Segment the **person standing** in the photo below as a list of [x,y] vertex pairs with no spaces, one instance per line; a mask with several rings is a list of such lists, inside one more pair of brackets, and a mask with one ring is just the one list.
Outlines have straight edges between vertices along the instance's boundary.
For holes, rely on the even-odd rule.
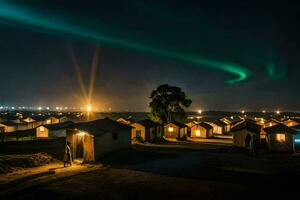
[[71,167],[72,165],[72,159],[70,145],[72,144],[69,142],[68,141],[65,148],[64,161],[64,167],[66,167],[66,164],[69,163]]

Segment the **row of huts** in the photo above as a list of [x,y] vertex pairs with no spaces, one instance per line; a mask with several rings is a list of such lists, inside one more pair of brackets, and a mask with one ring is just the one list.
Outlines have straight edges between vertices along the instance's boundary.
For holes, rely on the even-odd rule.
[[132,140],[151,141],[161,138],[169,139],[182,139],[186,137],[195,138],[210,138],[214,135],[229,134],[230,130],[233,123],[223,118],[219,120],[212,122],[203,122],[191,121],[185,124],[180,122],[176,121],[171,122],[164,125],[154,122],[149,119],[139,120],[141,121],[135,121],[130,119],[119,118],[117,121],[124,124],[129,125],[133,127],[131,137],[132,135]]
[[32,129],[42,125],[51,124],[55,124],[65,122],[68,120],[66,116],[61,115],[57,115],[51,116],[45,115],[25,116],[16,116],[4,115],[0,115],[0,132],[6,132],[6,133],[18,131],[22,131]]
[[231,132],[233,136],[233,144],[236,146],[248,148],[250,145],[251,140],[259,143],[264,142],[266,143],[266,147],[270,150],[279,151],[295,152],[295,144],[296,136],[300,131],[300,118],[291,118],[279,120],[273,119],[265,120],[261,118],[253,119],[247,119],[238,124],[232,128]]
[[192,121],[185,124],[176,121],[163,125],[152,121],[148,119],[137,121],[136,122],[131,119],[120,118],[117,121],[121,123],[129,125],[133,127],[131,135],[132,142],[139,141],[152,141],[159,138],[172,139],[177,139],[179,140],[186,137],[191,138],[211,138],[217,135],[232,135],[233,141],[233,145],[248,148],[252,139],[260,143],[261,141],[265,142],[267,147],[269,150],[282,151],[295,152],[295,142],[296,134],[300,132],[300,118],[291,118],[279,120],[273,119],[266,120],[261,118],[250,119],[240,118],[233,120],[226,118],[222,118],[213,122],[200,122]]

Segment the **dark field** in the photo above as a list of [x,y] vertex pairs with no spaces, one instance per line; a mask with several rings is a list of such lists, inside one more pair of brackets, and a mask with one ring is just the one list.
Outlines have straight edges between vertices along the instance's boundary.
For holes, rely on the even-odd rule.
[[95,170],[91,172],[68,177],[48,182],[21,190],[15,192],[6,197],[16,199],[80,199],[84,198],[93,199],[162,199],[160,198],[173,199],[249,199],[267,196],[271,199],[277,199],[296,198],[300,171],[300,154],[293,154],[269,153],[262,150],[258,157],[248,157],[244,151],[228,146],[209,144],[192,144],[199,149],[178,149],[178,145],[188,145],[186,144],[177,144],[172,148],[135,146],[131,149],[118,152],[103,157],[100,161],[107,168]]

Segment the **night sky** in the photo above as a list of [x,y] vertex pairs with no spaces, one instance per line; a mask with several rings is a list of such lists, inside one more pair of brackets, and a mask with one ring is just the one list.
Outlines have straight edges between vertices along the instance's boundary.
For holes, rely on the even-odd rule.
[[0,0],[0,67],[1,71],[0,88],[0,105],[35,106],[82,106],[84,97],[76,74],[74,57],[80,69],[85,88],[88,90],[93,56],[98,47],[98,60],[92,99],[92,104],[105,112],[110,108],[114,111],[144,111],[148,109],[149,93],[160,84],[167,83],[181,87],[193,101],[190,109],[217,110],[300,110],[299,74],[300,67],[299,37],[300,33],[298,12],[300,3],[276,3],[269,1],[200,1],[143,1],[139,0],[123,1],[90,1],[34,0],[28,1]]

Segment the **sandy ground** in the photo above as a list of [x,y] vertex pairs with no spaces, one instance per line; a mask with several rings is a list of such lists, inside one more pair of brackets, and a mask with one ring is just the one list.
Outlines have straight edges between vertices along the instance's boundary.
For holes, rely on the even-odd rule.
[[248,157],[245,152],[226,145],[198,143],[192,144],[193,148],[183,148],[192,145],[173,143],[175,144],[145,145],[134,145],[132,149],[120,151],[103,157],[100,161],[105,167],[87,166],[82,166],[76,170],[66,169],[56,173],[30,179],[13,184],[3,185],[0,195],[4,199],[80,199],[84,198],[93,199],[206,199],[247,199],[260,198],[265,195],[269,195],[267,199],[280,199],[297,198],[300,163],[300,154],[286,154],[262,152],[258,157]]

